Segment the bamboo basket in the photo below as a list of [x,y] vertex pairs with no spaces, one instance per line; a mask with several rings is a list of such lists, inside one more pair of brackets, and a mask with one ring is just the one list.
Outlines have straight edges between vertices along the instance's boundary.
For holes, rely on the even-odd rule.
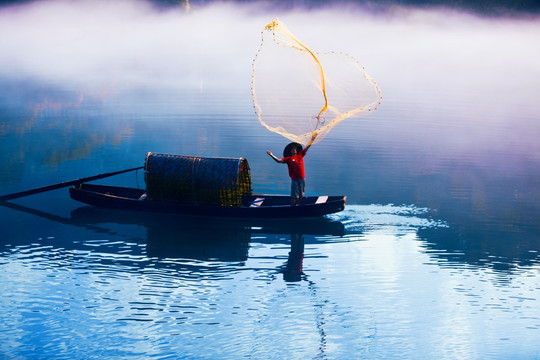
[[147,195],[150,199],[159,201],[175,202],[198,205],[208,205],[237,207],[241,205],[243,196],[250,195],[252,191],[250,169],[247,160],[243,158],[210,158],[162,154],[149,152],[146,157],[145,164],[145,180],[147,188]]

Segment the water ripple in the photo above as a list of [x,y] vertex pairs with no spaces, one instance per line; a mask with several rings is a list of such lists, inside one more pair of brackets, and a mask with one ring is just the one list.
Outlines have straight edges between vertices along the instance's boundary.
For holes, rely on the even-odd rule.
[[440,220],[434,219],[431,211],[427,208],[421,208],[410,205],[406,205],[396,206],[391,204],[387,205],[373,205],[347,205],[344,211],[329,216],[331,219],[342,222],[345,226],[346,230],[350,232],[361,232],[365,231],[376,232],[397,233],[414,231],[419,229],[443,227],[449,226],[444,221]]

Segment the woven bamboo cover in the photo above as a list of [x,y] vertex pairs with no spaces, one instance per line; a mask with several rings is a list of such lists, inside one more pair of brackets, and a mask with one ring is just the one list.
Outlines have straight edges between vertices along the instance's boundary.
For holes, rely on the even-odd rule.
[[153,153],[149,152],[146,157],[145,166],[145,177],[148,197],[152,200],[178,202],[191,204],[225,206],[240,206],[242,197],[251,194],[251,181],[250,170],[247,160],[243,158],[207,158]]

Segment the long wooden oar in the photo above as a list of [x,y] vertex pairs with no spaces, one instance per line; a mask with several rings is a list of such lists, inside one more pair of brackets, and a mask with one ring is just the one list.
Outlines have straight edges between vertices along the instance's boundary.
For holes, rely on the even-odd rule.
[[26,196],[44,192],[49,191],[82,183],[97,180],[104,178],[109,177],[127,172],[138,170],[144,168],[143,166],[134,168],[118,171],[100,174],[88,177],[70,181],[63,182],[33,189],[15,193],[6,195],[0,196],[0,201],[6,201]]

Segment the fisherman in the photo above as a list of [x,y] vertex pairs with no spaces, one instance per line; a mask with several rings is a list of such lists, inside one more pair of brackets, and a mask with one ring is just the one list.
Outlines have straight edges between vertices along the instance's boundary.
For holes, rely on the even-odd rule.
[[302,199],[305,193],[305,177],[303,157],[304,157],[318,135],[314,132],[310,141],[302,150],[302,145],[298,143],[291,143],[284,149],[284,157],[280,159],[275,156],[270,150],[267,150],[267,154],[278,163],[286,163],[288,166],[289,175],[291,179],[291,206],[300,205]]

